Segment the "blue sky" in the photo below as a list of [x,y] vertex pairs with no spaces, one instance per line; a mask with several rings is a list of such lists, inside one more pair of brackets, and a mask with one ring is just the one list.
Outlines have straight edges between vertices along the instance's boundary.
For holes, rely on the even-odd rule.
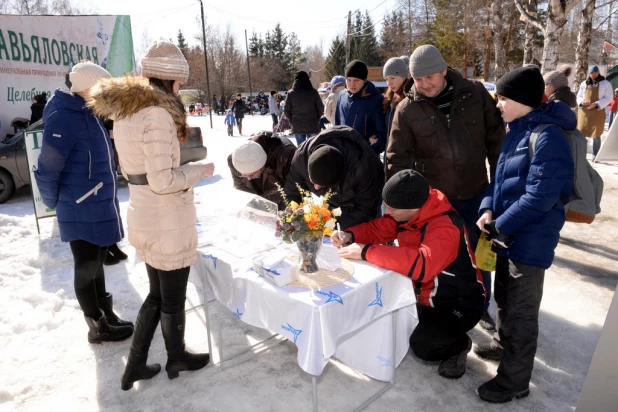
[[[264,33],[279,22],[286,33],[295,32],[299,37],[303,48],[309,45],[318,45],[321,41],[325,55],[334,37],[345,32],[347,11],[356,9],[369,10],[376,26],[376,32],[379,33],[379,23],[385,13],[395,9],[397,0],[351,0],[273,1],[241,0],[219,1],[205,0],[204,11],[208,23],[224,27],[229,23],[239,42],[244,46],[244,30],[246,29],[249,37],[253,30]],[[177,0],[173,2],[166,0],[102,0],[90,2],[99,14],[128,14],[132,16],[133,35],[135,44],[139,44],[145,29],[153,40],[162,37],[175,39],[180,28],[190,44],[195,43],[194,37],[201,29],[195,19],[200,17],[199,0]]]

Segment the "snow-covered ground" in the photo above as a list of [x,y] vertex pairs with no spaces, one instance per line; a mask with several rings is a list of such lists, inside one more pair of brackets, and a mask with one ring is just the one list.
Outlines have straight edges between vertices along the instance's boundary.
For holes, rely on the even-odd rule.
[[[287,342],[256,358],[226,370],[210,365],[201,371],[181,373],[180,378],[170,381],[163,372],[151,380],[139,383],[129,392],[120,391],[120,381],[131,341],[90,345],[86,340],[87,327],[73,291],[72,258],[69,247],[53,235],[53,219],[41,220],[42,234],[38,236],[28,186],[0,209],[0,411],[155,411],[168,410],[191,411],[311,411],[311,378],[297,367],[295,344]],[[408,354],[397,370],[395,386],[366,410],[374,411],[574,411],[618,280],[618,205],[618,166],[596,165],[605,181],[603,212],[591,226],[566,224],[553,267],[546,273],[543,303],[541,309],[539,344],[529,397],[503,405],[489,405],[479,400],[473,390],[495,375],[497,364],[469,354],[467,374],[459,380],[447,380],[437,375],[437,365],[424,363]],[[356,373],[340,363],[332,362],[318,379],[320,409],[326,411],[350,410],[383,385]],[[214,130],[210,130],[208,117],[193,117],[191,122],[202,127],[210,160],[216,163],[215,176],[201,183],[195,190],[205,205],[216,202],[221,189],[232,185],[226,157],[245,137],[227,137],[222,116],[214,116]],[[116,311],[124,318],[134,320],[148,288],[144,265],[135,262],[133,250],[125,238],[120,247],[130,255],[129,261],[105,269],[108,291],[114,294]],[[245,325],[226,309],[220,310],[228,354],[265,336],[266,332]],[[202,309],[189,312],[186,341],[192,351],[207,351],[207,336]],[[244,130],[247,134],[271,127],[271,116],[245,117]],[[149,361],[165,364],[166,356],[161,334],[157,332],[151,348]],[[118,192],[124,217],[128,205],[128,188],[123,184]],[[491,336],[477,326],[471,333],[474,342],[489,340]],[[187,307],[199,304],[198,294],[190,284]]]

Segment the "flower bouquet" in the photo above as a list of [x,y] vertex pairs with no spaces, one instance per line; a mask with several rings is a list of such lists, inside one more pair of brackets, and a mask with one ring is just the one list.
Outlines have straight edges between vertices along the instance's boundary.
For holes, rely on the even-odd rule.
[[302,197],[302,202],[289,201],[279,185],[278,189],[286,204],[285,210],[279,211],[275,235],[287,243],[296,243],[301,255],[302,260],[301,271],[312,273],[318,271],[317,256],[322,244],[324,234],[330,237],[336,225],[336,218],[342,214],[339,208],[330,211],[328,201],[335,194],[330,190],[323,196],[317,196],[304,189],[297,183],[296,185]]

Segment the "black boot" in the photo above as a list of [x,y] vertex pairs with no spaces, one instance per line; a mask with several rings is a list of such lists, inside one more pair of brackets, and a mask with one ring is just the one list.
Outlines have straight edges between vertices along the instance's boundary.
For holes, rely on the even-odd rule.
[[112,295],[108,293],[107,295],[98,299],[100,309],[105,313],[107,320],[108,324],[112,326],[129,326],[134,329],[134,325],[132,322],[120,319],[113,311],[113,299]]
[[456,379],[461,378],[465,373],[466,369],[467,353],[471,350],[472,344],[471,340],[468,336],[468,344],[466,348],[458,354],[455,355],[445,360],[440,363],[438,371],[439,375],[449,379]]
[[149,348],[155,331],[159,322],[160,316],[160,307],[144,302],[137,317],[135,330],[127,364],[121,380],[121,389],[126,391],[133,387],[133,383],[139,380],[146,380],[150,379],[159,373],[161,369],[160,364],[146,365]]
[[173,379],[179,376],[179,371],[192,371],[200,369],[206,366],[209,362],[210,358],[209,354],[194,354],[190,353],[185,350],[184,332],[185,324],[185,311],[173,314],[167,314],[161,311],[161,327],[168,356],[168,360],[166,364],[166,369],[169,379]]
[[109,246],[108,251],[112,253],[117,259],[122,260],[126,260],[128,257],[125,253],[120,250],[117,244],[112,244],[114,245]]
[[485,383],[478,388],[476,392],[482,400],[492,403],[503,403],[508,402],[514,399],[520,399],[529,396],[529,388],[515,389],[508,389],[499,384],[495,378]]
[[108,250],[107,254],[103,263],[104,263],[105,266],[109,266],[117,264],[121,261]]
[[474,349],[474,353],[480,357],[484,359],[495,361],[500,361],[502,356],[503,349],[501,347],[495,346],[490,342],[488,343],[481,343],[476,345]]
[[105,314],[101,310],[101,316],[98,320],[85,316],[85,319],[89,327],[88,338],[89,343],[98,343],[110,341],[122,341],[128,339],[133,333],[133,326],[113,326],[108,324]]
[[484,310],[481,318],[479,321],[479,325],[485,330],[491,331],[495,330],[495,322],[487,310]]

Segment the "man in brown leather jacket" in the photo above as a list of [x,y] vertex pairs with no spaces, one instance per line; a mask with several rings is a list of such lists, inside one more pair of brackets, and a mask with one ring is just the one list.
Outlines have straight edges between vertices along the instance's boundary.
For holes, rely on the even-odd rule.
[[[465,79],[456,71],[448,67],[439,50],[432,45],[424,45],[417,48],[410,57],[410,72],[415,82],[406,93],[406,98],[397,106],[386,153],[387,179],[403,169],[413,169],[423,174],[431,186],[443,192],[453,206],[466,222],[474,249],[478,240],[475,224],[478,217],[478,210],[488,183],[487,160],[492,177],[496,167],[501,146],[505,138],[505,127],[494,101],[481,83]],[[487,311],[489,305],[491,289],[491,278],[489,272],[482,272],[487,295],[485,310],[480,323],[486,330],[494,329],[494,323]]]
[[275,184],[277,183],[284,188],[292,159],[296,151],[296,147],[287,137],[279,136],[267,131],[264,131],[250,137],[247,141],[237,148],[228,157],[228,164],[233,178],[234,188],[258,195],[277,204],[280,208],[285,208],[285,204]]

